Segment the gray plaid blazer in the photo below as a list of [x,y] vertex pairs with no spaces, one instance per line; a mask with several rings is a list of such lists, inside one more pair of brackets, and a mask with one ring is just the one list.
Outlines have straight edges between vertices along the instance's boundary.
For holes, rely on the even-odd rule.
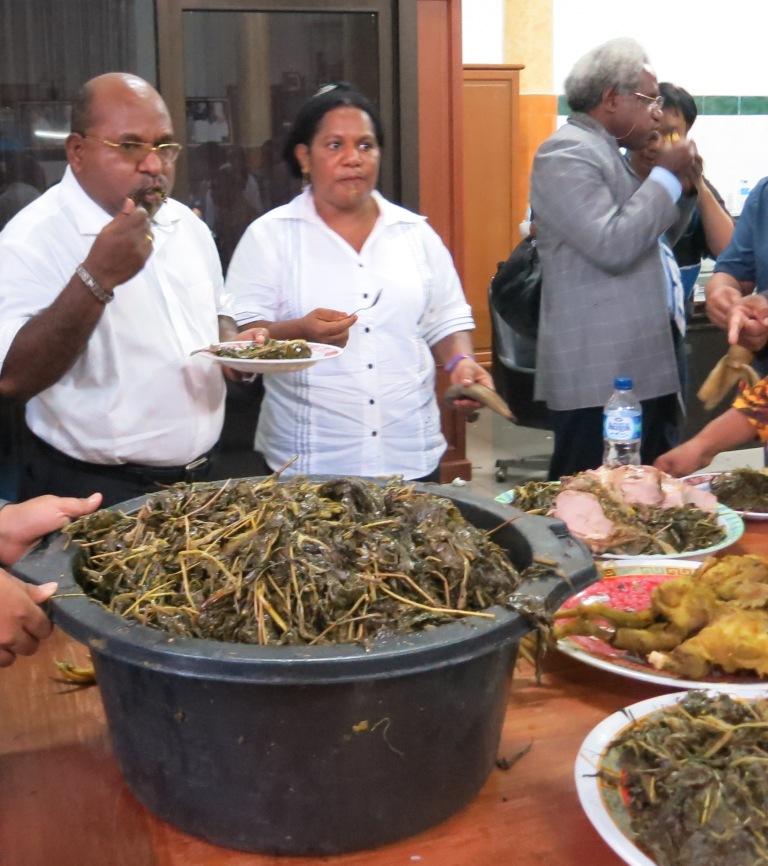
[[620,153],[615,140],[601,124],[584,114],[575,114],[540,147],[534,161],[531,182],[531,204],[537,229],[537,243],[542,266],[542,299],[536,361],[536,397],[557,411],[604,405],[611,393],[615,376],[631,376],[639,400],[677,392],[680,387],[675,358],[664,270],[657,240],[669,229],[673,237],[690,216],[672,202],[667,191],[654,180],[640,181]]

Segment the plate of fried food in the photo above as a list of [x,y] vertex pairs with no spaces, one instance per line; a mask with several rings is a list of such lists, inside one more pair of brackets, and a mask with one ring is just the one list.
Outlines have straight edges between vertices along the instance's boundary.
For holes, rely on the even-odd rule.
[[337,358],[344,351],[343,347],[307,341],[302,339],[290,340],[279,340],[269,339],[263,344],[252,341],[235,341],[216,344],[196,350],[191,354],[200,354],[219,364],[241,372],[257,374],[296,372],[310,367],[321,361]]
[[712,493],[695,485],[690,485],[653,467],[628,465],[610,468],[605,466],[566,477],[557,482],[529,482],[495,497],[497,501],[507,503],[533,514],[545,514],[560,518],[574,537],[584,542],[596,556],[604,558],[623,558],[634,556],[668,558],[703,558],[734,543],[744,532],[743,520],[726,506],[720,505]]
[[585,814],[606,843],[630,866],[700,866],[717,863],[724,866],[767,863],[764,804],[768,798],[768,774],[764,773],[765,731],[768,727],[768,694],[765,690],[750,696],[696,690],[663,695],[635,703],[604,719],[585,737],[573,769],[578,796]]
[[768,558],[754,555],[736,555],[700,561],[638,559],[600,563],[601,579],[565,602],[555,615],[554,637],[560,651],[588,665],[629,678],[675,688],[705,688],[752,693],[757,688],[768,688]]
[[738,468],[734,470],[694,474],[683,479],[688,485],[713,493],[719,501],[747,520],[768,520],[768,469]]

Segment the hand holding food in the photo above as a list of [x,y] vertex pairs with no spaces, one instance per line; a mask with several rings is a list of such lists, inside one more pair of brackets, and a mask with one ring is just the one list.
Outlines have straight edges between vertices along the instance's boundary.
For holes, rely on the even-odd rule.
[[340,346],[346,346],[349,334],[349,329],[357,320],[357,316],[334,310],[323,308],[316,308],[304,316],[300,321],[305,340]]
[[136,205],[132,199],[126,198],[122,209],[102,230],[96,238],[83,265],[104,291],[111,292],[118,286],[126,282],[142,270],[152,251],[153,236],[151,230],[149,215],[145,209]]
[[667,169],[677,176],[682,182],[688,173],[693,169],[698,152],[694,143],[687,139],[682,139],[660,150],[657,160],[657,165]]

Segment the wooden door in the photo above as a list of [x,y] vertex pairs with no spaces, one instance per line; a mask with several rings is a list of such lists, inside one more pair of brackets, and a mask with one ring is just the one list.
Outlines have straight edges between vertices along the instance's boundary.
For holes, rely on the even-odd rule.
[[521,144],[519,132],[519,73],[523,65],[467,65],[463,73],[463,180],[464,218],[463,232],[464,252],[464,287],[476,321],[475,348],[490,355],[491,335],[487,296],[488,285],[499,262],[505,259],[520,239],[519,226],[526,209],[526,202],[522,201],[515,182],[516,170],[521,158]]

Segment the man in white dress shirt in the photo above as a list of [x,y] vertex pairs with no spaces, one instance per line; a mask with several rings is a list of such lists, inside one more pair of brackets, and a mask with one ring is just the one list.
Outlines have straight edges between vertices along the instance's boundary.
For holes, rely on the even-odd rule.
[[209,230],[187,207],[169,199],[178,151],[168,110],[159,94],[144,80],[125,73],[107,73],[87,82],[72,109],[72,131],[66,142],[68,165],[63,180],[19,213],[0,234],[0,397],[28,400],[26,419],[30,434],[20,481],[20,499],[47,492],[80,497],[100,489],[107,505],[157,488],[158,484],[209,477],[211,451],[219,437],[223,420],[225,389],[220,367],[190,353],[195,349],[237,335],[234,323],[226,317],[220,264]]

